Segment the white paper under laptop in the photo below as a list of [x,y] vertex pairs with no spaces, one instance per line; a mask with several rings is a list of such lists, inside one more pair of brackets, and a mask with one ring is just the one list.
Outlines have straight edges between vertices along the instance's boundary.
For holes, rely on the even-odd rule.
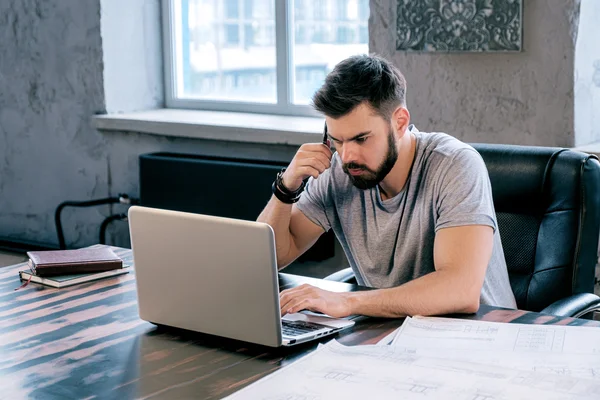
[[301,343],[340,331],[354,325],[354,321],[296,313],[280,318],[279,293],[274,234],[270,226],[263,223],[174,211],[135,206],[129,209],[129,224],[134,261],[140,318],[156,324],[180,328],[274,347]]

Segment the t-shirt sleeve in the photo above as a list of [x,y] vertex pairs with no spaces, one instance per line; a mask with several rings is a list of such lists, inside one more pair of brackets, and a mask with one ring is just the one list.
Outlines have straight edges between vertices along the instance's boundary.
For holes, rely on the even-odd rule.
[[331,187],[330,183],[331,177],[331,168],[328,169],[316,179],[310,177],[300,199],[296,204],[297,208],[309,219],[314,223],[323,228],[324,231],[328,231],[331,227],[326,211],[331,208]]
[[473,149],[462,149],[451,159],[445,171],[441,172],[438,184],[438,192],[436,205],[437,209],[437,219],[435,227],[436,232],[440,229],[444,228],[471,225],[484,225],[491,226],[496,232],[497,224],[488,172],[482,157]]

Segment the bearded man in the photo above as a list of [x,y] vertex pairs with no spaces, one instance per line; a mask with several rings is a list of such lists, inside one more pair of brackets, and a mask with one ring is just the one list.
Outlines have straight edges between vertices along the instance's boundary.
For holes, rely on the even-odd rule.
[[278,267],[283,268],[312,246],[321,234],[332,228],[345,253],[359,283],[377,290],[348,293],[331,292],[307,285],[283,291],[280,295],[281,314],[310,310],[337,317],[357,314],[384,317],[476,312],[481,304],[510,308],[517,308],[510,285],[493,203],[488,171],[480,155],[470,146],[447,134],[419,132],[410,122],[410,115],[406,105],[406,82],[400,71],[387,60],[377,56],[361,55],[343,60],[333,69],[313,98],[313,107],[325,116],[328,138],[327,143],[309,143],[302,145],[289,165],[277,178],[273,186],[273,196],[257,220],[270,225],[274,230]]

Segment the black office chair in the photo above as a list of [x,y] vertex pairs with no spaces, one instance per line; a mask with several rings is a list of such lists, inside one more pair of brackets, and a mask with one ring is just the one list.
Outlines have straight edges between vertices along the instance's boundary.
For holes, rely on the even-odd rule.
[[[525,146],[482,144],[474,144],[475,148],[482,156],[489,171],[496,213],[511,284],[519,309],[541,312],[561,316],[578,317],[600,309],[600,297],[593,294],[594,288],[600,225],[600,164],[597,157],[568,149]],[[355,283],[353,272],[348,268],[331,275],[324,279]]]

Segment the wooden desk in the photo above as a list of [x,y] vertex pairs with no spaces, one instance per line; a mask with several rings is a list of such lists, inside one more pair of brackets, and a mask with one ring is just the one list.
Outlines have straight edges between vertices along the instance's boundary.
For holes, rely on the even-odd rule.
[[[59,289],[33,284],[14,292],[19,285],[18,271],[27,268],[22,264],[0,269],[0,398],[13,399],[29,397],[46,399],[83,398],[140,398],[207,399],[224,397],[306,354],[315,348],[317,342],[287,349],[273,349],[196,333],[160,329],[138,318],[134,273],[100,281]],[[600,326],[600,322],[556,317],[523,311],[498,309],[483,306],[478,313],[466,318],[494,321],[542,324],[560,324]],[[369,319],[358,323],[351,331],[336,336],[340,342],[347,345],[375,343],[401,324],[402,320]],[[281,274],[280,282],[286,288],[305,283],[311,283],[336,291],[361,290],[360,287],[285,274]],[[118,254],[128,263],[132,263],[131,250],[117,249]]]

